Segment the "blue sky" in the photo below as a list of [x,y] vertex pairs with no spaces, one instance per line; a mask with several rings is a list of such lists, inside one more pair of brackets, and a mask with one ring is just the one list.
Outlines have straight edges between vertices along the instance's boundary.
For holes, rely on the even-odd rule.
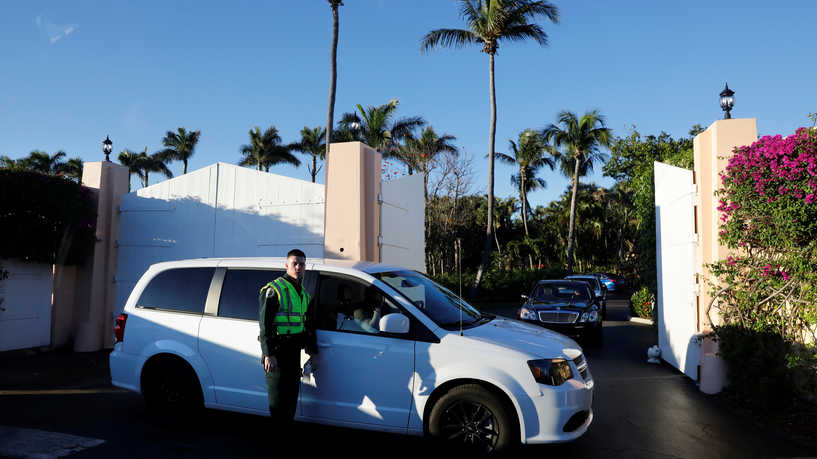
[[[110,134],[116,157],[122,149],[157,151],[165,132],[182,126],[203,131],[189,168],[194,170],[219,161],[235,163],[252,127],[276,125],[286,142],[298,140],[300,128],[325,124],[328,90],[331,14],[326,0],[288,1],[5,2],[0,11],[0,153],[17,159],[38,148],[51,153],[61,149],[88,162],[102,159],[100,141]],[[496,58],[498,116],[496,149],[501,152],[525,128],[543,128],[565,109],[580,113],[597,107],[617,135],[626,135],[634,125],[643,134],[685,135],[695,122],[707,126],[722,115],[716,99],[726,80],[737,95],[733,117],[757,117],[760,134],[787,134],[808,123],[807,112],[817,112],[817,36],[813,35],[817,2],[809,0],[770,3],[752,0],[667,2],[571,0],[553,2],[561,9],[561,24],[543,26],[551,38],[548,48],[531,43],[503,43]],[[339,72],[335,119],[358,103],[378,105],[399,97],[401,116],[421,115],[439,131],[457,136],[457,144],[475,159],[477,187],[487,191],[487,151],[489,119],[488,58],[476,48],[419,53],[420,38],[433,28],[462,27],[454,0],[346,0],[340,12]],[[549,170],[542,175],[549,187],[530,196],[533,205],[546,204],[565,189],[568,180]],[[497,164],[496,192],[499,197],[517,194],[510,182],[511,166]],[[285,166],[273,172],[308,180],[307,169]],[[596,175],[585,180],[607,185],[613,182]],[[180,175],[180,162],[170,168]]]

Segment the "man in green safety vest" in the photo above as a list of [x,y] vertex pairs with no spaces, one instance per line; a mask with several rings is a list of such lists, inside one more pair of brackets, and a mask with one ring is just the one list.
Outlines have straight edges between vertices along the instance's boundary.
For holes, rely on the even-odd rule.
[[270,282],[261,288],[259,296],[259,321],[262,358],[268,395],[269,410],[274,421],[282,426],[289,426],[295,415],[302,371],[300,363],[301,349],[305,349],[310,356],[310,364],[314,370],[316,366],[312,357],[317,354],[317,349],[314,322],[311,318],[313,310],[311,303],[312,297],[302,285],[305,271],[305,255],[300,249],[293,249],[287,254],[285,275]]

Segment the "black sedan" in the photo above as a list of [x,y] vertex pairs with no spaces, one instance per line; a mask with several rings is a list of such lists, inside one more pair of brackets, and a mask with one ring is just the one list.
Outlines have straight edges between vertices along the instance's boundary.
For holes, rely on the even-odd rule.
[[521,295],[526,301],[520,309],[519,319],[548,328],[567,335],[577,336],[588,341],[593,344],[601,344],[603,337],[602,319],[599,309],[589,285],[585,281],[562,280],[541,280],[536,285],[529,296]]

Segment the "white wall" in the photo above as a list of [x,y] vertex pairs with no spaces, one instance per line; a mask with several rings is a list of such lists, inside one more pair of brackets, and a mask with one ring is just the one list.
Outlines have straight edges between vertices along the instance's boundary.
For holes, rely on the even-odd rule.
[[323,258],[324,186],[304,181],[223,163],[218,163],[128,194],[123,197],[119,253],[115,315],[121,312],[131,290],[148,266],[157,262],[200,257],[226,257],[283,256],[292,248],[301,248],[309,258]]
[[694,228],[694,189],[692,171],[660,163],[655,161],[656,251],[658,287],[657,301],[659,345],[663,359],[692,378],[697,379],[697,367],[700,361],[700,347],[697,341],[697,308],[695,298],[695,260],[697,249],[697,240]]
[[2,267],[10,273],[7,279],[0,281],[0,351],[3,351],[50,345],[51,329],[52,265],[48,264],[22,262],[18,260],[2,260]]
[[423,183],[423,177],[420,173],[389,181],[381,182],[382,203],[381,210],[381,232],[382,236],[381,253],[381,262],[401,266],[418,271],[425,272],[425,223]]

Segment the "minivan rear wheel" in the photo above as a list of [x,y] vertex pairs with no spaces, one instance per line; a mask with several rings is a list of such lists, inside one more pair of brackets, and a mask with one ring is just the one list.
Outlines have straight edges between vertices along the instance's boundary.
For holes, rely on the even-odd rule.
[[203,399],[199,383],[194,371],[186,362],[168,359],[155,362],[147,368],[143,378],[143,395],[148,413],[160,421],[179,420],[188,418],[202,409],[203,405]]
[[438,400],[432,409],[429,420],[428,431],[433,438],[444,441],[450,445],[457,445],[474,452],[484,454],[506,451],[516,443],[515,431],[509,411],[498,397],[486,389],[476,384],[466,384],[452,389]]

